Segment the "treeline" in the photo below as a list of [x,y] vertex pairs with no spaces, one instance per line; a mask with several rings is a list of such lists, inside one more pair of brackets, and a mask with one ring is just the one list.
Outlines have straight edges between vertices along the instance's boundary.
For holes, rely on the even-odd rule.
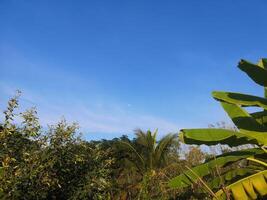
[[110,140],[92,141],[83,141],[78,133],[78,124],[69,124],[64,120],[45,129],[41,127],[35,109],[29,109],[22,113],[16,114],[16,109],[18,106],[18,96],[15,97],[9,100],[7,108],[3,113],[3,119],[0,125],[0,199],[91,199],[95,200],[120,199],[194,199],[205,198],[198,185],[184,189],[172,189],[167,186],[170,179],[178,175],[187,167],[191,167],[203,162],[208,156],[197,147],[191,147],[187,152],[183,152],[176,134],[169,134],[158,140],[156,132],[136,130],[136,138],[130,139],[126,136]]

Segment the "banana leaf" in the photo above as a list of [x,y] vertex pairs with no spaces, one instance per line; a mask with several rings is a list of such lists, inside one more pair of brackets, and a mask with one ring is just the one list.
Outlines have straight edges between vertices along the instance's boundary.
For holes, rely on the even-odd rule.
[[227,92],[218,91],[214,91],[213,93],[212,91],[212,95],[216,100],[223,101],[230,103],[235,104],[242,106],[253,106],[262,107],[263,109],[267,109],[267,99],[264,98],[251,95],[243,94],[239,93]]
[[265,110],[263,111],[251,113],[250,114],[257,122],[267,127],[267,111]]
[[267,85],[267,70],[258,65],[256,65],[244,60],[241,60],[238,65],[238,67],[248,75],[253,81],[262,86],[266,87]]
[[182,188],[190,186],[190,185],[198,180],[198,179],[210,174],[211,169],[215,168],[216,167],[223,167],[234,162],[259,154],[263,154],[264,152],[263,150],[257,148],[253,149],[245,150],[229,152],[216,157],[217,158],[208,161],[191,169],[186,171],[182,174],[174,178],[169,182],[169,186],[173,188]]
[[[242,179],[230,185],[225,188],[226,191],[230,192],[235,200],[245,200],[256,199],[260,196],[262,197],[266,195],[267,195],[267,181],[266,183],[267,177],[267,170],[263,170],[265,171],[262,171]],[[226,199],[226,195],[224,190],[222,189],[215,193],[217,199]]]
[[251,168],[239,168],[235,169],[231,169],[225,173],[220,175],[221,176],[213,178],[209,183],[208,181],[208,186],[212,189],[218,189],[222,187],[222,185],[228,184],[232,182],[237,180],[238,179],[251,174],[255,173],[255,169]]
[[224,129],[211,128],[207,128],[205,129],[183,129],[181,130],[179,135],[180,141],[185,143],[188,144],[194,144],[199,145],[203,144],[207,145],[226,144],[230,146],[231,147],[237,146],[245,144],[256,144],[258,143],[256,139],[248,136],[236,131]]
[[221,102],[222,105],[224,109],[237,127],[243,135],[245,135],[250,138],[254,138],[258,143],[260,145],[267,145],[267,128],[263,125],[259,123],[243,109],[240,107],[234,104],[223,102]]

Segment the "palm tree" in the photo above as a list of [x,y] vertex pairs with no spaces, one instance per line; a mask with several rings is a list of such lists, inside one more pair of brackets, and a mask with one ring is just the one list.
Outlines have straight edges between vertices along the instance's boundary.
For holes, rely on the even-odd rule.
[[152,199],[149,195],[149,186],[153,178],[162,175],[164,170],[168,165],[167,157],[170,155],[171,149],[174,145],[178,142],[176,134],[168,134],[163,137],[158,141],[156,140],[157,136],[157,129],[153,134],[149,129],[146,133],[139,129],[135,131],[136,138],[132,141],[120,141],[122,148],[123,146],[124,152],[129,155],[125,159],[124,173],[127,177],[127,174],[135,172],[137,181],[135,188],[138,188],[139,192],[138,193],[139,199]]

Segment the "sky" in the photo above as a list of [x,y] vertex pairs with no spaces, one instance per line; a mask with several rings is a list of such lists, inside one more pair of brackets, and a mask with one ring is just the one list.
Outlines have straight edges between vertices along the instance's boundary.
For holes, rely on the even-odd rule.
[[213,90],[235,91],[257,95],[262,95],[263,91],[236,67],[241,58],[254,62],[263,57],[267,57],[267,31],[266,10],[267,2],[263,0],[250,1],[238,0],[215,1],[211,0],[197,1],[193,0],[183,1],[172,0],[160,1],[154,0],[116,1],[100,1],[36,0],[0,0],[0,110],[4,111],[8,99],[14,95],[17,89],[22,91],[20,105],[22,109],[36,107],[42,126],[45,127],[49,124],[54,124],[64,117],[70,122],[78,122],[85,139],[108,139],[126,134],[133,137],[133,130],[137,128],[154,130],[158,128],[160,136],[170,132],[177,132],[183,128],[200,128],[222,121],[231,123],[221,107],[210,95]]

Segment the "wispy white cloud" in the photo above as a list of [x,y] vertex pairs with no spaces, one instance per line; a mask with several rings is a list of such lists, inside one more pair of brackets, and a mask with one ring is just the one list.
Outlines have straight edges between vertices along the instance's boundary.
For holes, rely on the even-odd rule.
[[127,107],[123,107],[115,104],[106,106],[104,107],[108,110],[104,110],[92,104],[91,105],[87,103],[77,104],[74,106],[70,107],[67,105],[57,105],[49,106],[50,103],[47,103],[45,107],[40,109],[40,117],[43,124],[49,124],[53,123],[63,115],[69,121],[75,121],[79,123],[83,131],[91,132],[110,133],[117,133],[126,134],[130,133],[137,128],[154,130],[154,129],[158,128],[161,134],[169,132],[177,132],[179,127],[175,123],[160,117],[136,112],[129,111]]
[[[131,107],[128,103],[124,106],[108,102],[92,104],[81,100],[71,103],[73,104],[65,103],[63,99],[61,102],[57,101],[56,103],[51,100],[47,99],[43,96],[27,89],[23,93],[21,99],[21,103],[23,107],[28,107],[37,106],[39,117],[42,124],[44,126],[58,122],[62,117],[66,118],[70,122],[78,122],[83,133],[101,133],[104,139],[109,134],[129,134],[133,132],[133,130],[137,128],[155,130],[157,127],[160,135],[170,132],[177,132],[179,128],[178,124],[175,123],[163,118],[145,113],[140,113],[131,111]],[[14,87],[5,85],[1,82],[0,86],[3,93],[7,96],[13,96],[15,89]]]

